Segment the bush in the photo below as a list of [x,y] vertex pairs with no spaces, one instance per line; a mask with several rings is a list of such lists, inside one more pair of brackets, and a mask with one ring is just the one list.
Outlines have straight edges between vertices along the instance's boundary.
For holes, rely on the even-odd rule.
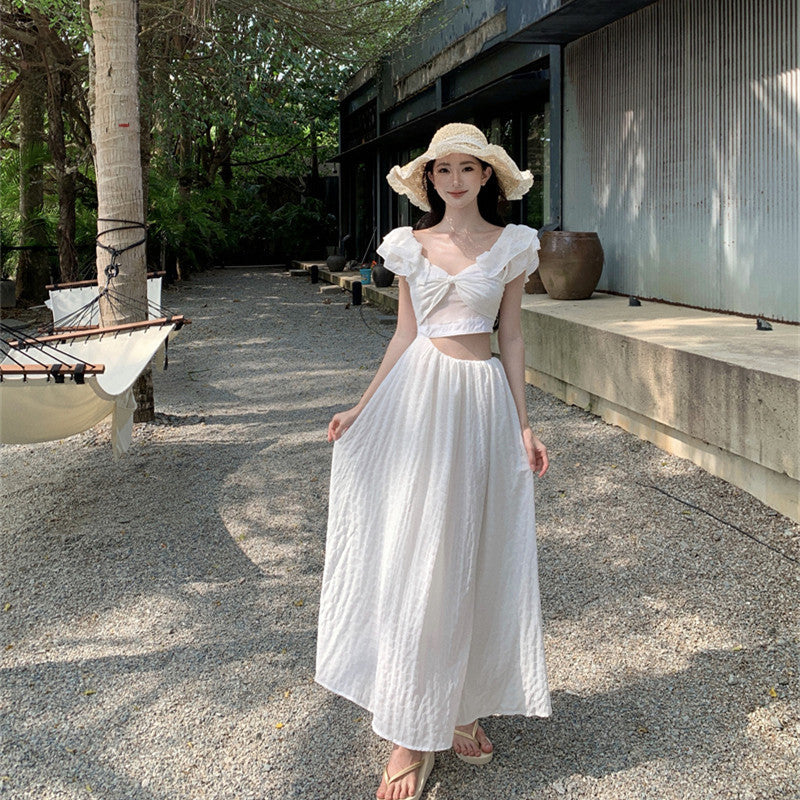
[[169,262],[179,259],[183,270],[199,270],[216,264],[285,263],[297,258],[325,258],[325,246],[336,239],[336,219],[326,212],[322,201],[312,198],[303,198],[298,202],[286,202],[276,209],[271,209],[267,200],[272,187],[256,184],[246,184],[228,189],[219,184],[209,187],[193,187],[187,197],[180,192],[177,179],[153,172],[150,185],[149,246],[151,260],[155,260],[162,241]]

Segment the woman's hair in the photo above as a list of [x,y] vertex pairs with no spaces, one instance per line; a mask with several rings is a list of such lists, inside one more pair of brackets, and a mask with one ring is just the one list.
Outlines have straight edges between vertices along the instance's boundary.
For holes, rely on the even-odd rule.
[[[495,172],[493,168],[491,175],[480,191],[477,198],[479,211],[482,218],[491,224],[499,226],[506,226],[500,212],[500,204],[506,201]],[[432,227],[437,224],[443,219],[446,206],[444,201],[437,192],[430,177],[433,172],[435,160],[431,160],[424,167],[424,180],[427,197],[431,210],[422,216],[413,227],[415,231]],[[477,158],[483,169],[492,166]]]

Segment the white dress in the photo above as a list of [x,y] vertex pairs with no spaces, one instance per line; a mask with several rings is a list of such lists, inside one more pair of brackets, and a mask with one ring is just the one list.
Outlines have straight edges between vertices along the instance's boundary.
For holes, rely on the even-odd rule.
[[326,549],[317,645],[316,682],[372,712],[375,733],[409,749],[428,751],[450,748],[455,727],[492,714],[550,715],[539,600],[533,482],[508,381],[499,359],[467,360],[444,355],[429,338],[491,330],[507,282],[538,267],[538,237],[531,227],[507,225],[494,246],[454,277],[428,261],[410,228],[398,228],[387,235],[378,251],[392,271],[407,278],[419,334],[388,373],[353,424],[334,445]]

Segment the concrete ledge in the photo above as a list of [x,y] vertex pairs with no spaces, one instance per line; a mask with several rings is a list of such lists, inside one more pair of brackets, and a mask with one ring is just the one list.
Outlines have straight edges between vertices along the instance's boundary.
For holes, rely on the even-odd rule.
[[[338,285],[348,291],[352,291],[351,284],[360,280],[360,274],[354,271],[338,272],[332,272],[326,267],[325,262],[299,261],[292,261],[292,267],[309,271],[313,265],[318,267],[320,281]],[[392,312],[396,314],[398,307],[398,289],[396,285],[382,289],[369,284],[362,287],[362,298],[376,307]]]
[[[590,301],[555,301],[544,295],[524,295],[522,320],[526,351],[526,380],[570,404],[579,406],[677,456],[685,458],[742,489],[793,520],[800,521],[800,327],[775,323],[771,332],[758,332],[752,319],[645,301],[641,307],[629,307],[627,299],[595,292]],[[365,299],[387,311],[397,312],[397,288],[363,287]],[[320,279],[348,288],[359,276],[354,272],[331,273],[319,262]],[[298,268],[310,269],[310,262],[294,262]]]
[[286,269],[286,264],[215,264],[213,269],[241,269],[245,270],[262,269]]
[[657,303],[645,303],[640,307],[630,307],[626,298],[596,293],[590,301],[556,301],[542,295],[526,295],[523,301],[523,323],[528,381],[572,404],[577,405],[733,483],[794,520],[800,519],[800,327],[774,323],[772,332],[756,332],[755,320]]

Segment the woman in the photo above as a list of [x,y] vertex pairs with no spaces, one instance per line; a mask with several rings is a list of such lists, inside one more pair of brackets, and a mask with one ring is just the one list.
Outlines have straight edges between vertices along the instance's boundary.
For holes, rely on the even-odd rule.
[[[395,743],[376,796],[384,800],[418,799],[433,765],[433,751],[450,748],[467,763],[484,764],[492,758],[492,746],[477,719],[492,714],[550,715],[550,703],[544,661],[538,588],[532,472],[542,476],[548,467],[547,450],[532,432],[526,414],[520,308],[524,282],[538,264],[536,230],[517,225],[502,226],[497,210],[499,196],[517,200],[533,185],[530,172],[521,172],[502,148],[489,144],[478,128],[452,123],[438,130],[426,152],[403,167],[394,167],[386,178],[392,187],[428,213],[414,230],[400,227],[387,235],[377,251],[400,279],[397,329],[374,378],[357,405],[332,417],[327,439],[334,442],[325,566],[320,607],[316,681],[371,711],[375,733]],[[490,334],[499,311],[498,341],[502,363],[491,357]]]

